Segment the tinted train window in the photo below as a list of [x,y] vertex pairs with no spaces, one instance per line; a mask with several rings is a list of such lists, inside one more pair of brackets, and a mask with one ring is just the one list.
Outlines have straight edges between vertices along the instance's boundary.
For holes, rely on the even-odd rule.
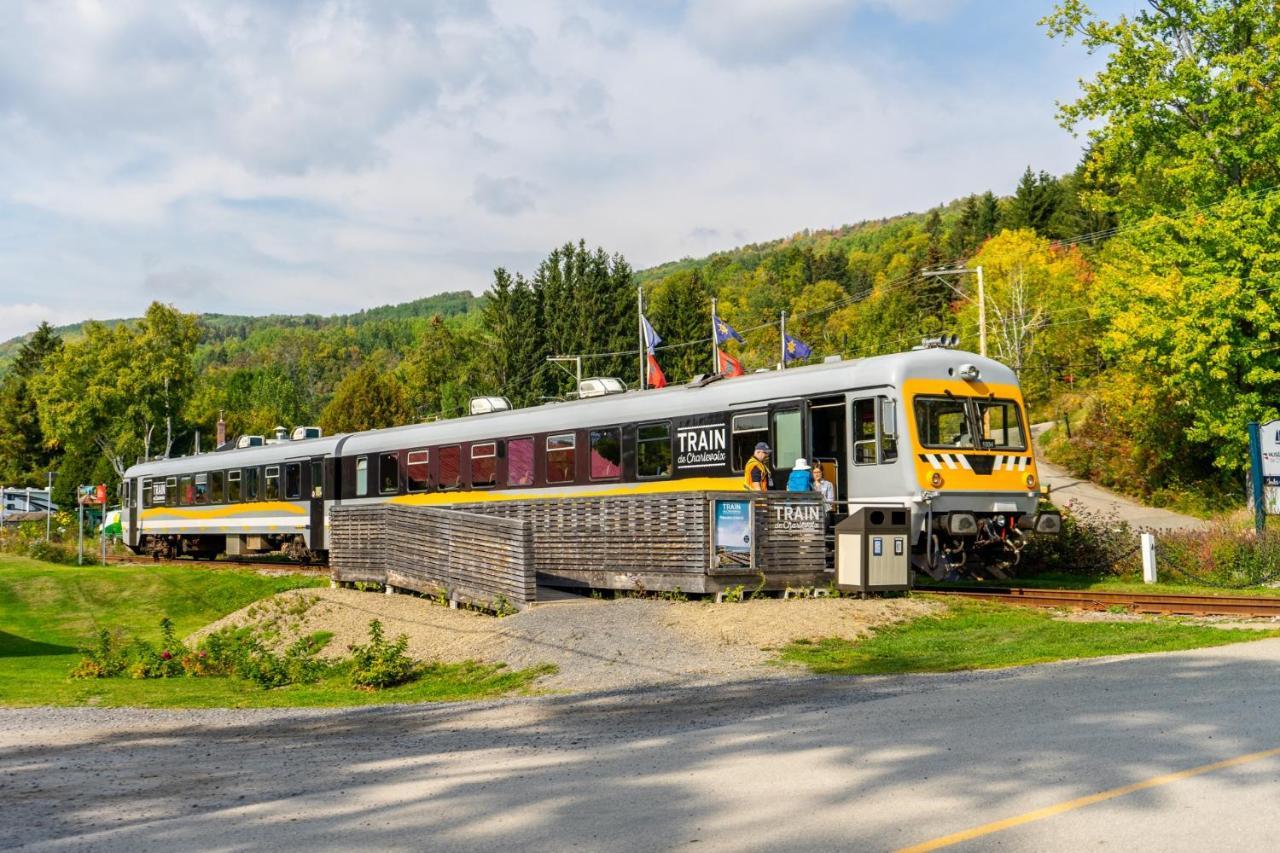
[[195,475],[194,480],[194,504],[209,504],[209,498],[208,473],[200,473]]
[[1027,450],[1017,404],[1011,400],[977,399],[976,403],[978,418],[983,434],[983,448],[1022,451]]
[[732,438],[733,470],[742,472],[746,462],[753,455],[757,442],[768,442],[768,418],[765,412],[733,416],[732,424]]
[[573,433],[549,436],[546,441],[546,479],[548,483],[559,483],[572,482],[575,477],[575,467],[574,460],[576,441]]
[[772,445],[775,458],[779,467],[792,466],[797,459],[803,456],[801,413],[797,410],[783,410],[775,412],[773,416],[774,434]]
[[399,490],[399,468],[398,453],[384,453],[379,455],[379,490],[381,494],[393,494]]
[[324,495],[324,483],[323,462],[320,460],[313,460],[311,464],[311,499],[322,499]]
[[356,458],[356,495],[361,497],[368,495],[368,459],[364,456]]
[[458,489],[461,485],[461,450],[459,446],[441,447],[437,452],[439,463],[439,488],[443,490]]
[[418,450],[408,452],[406,469],[409,492],[419,492],[426,491],[430,485],[429,462],[429,450]]
[[166,506],[178,506],[179,490],[178,492],[177,477],[169,477],[165,479],[164,487],[164,500]]
[[243,470],[243,497],[245,501],[254,501],[258,499],[259,493],[259,469],[255,468],[247,468]]
[[193,479],[192,475],[184,475],[179,478],[179,483],[180,505],[185,506],[191,505],[194,501]]
[[219,504],[224,502],[224,482],[225,484],[224,472],[220,471],[216,471],[209,474],[209,503]]
[[496,450],[496,442],[471,445],[471,452],[472,465],[471,472],[471,484],[473,488],[493,486],[496,482],[497,467]]
[[145,479],[141,481],[141,500],[143,508],[152,506],[153,500],[152,481]]
[[265,468],[265,477],[264,500],[277,500],[280,496],[280,471],[279,466],[269,466]]
[[854,463],[860,465],[877,464],[877,430],[874,398],[865,398],[853,401],[852,417],[854,444]]
[[290,463],[285,466],[285,477],[284,494],[286,498],[293,499],[298,499],[301,495],[301,468],[300,463]]
[[672,468],[671,427],[668,422],[640,425],[637,434],[637,475],[641,478],[660,478],[670,476]]
[[241,470],[231,470],[226,473],[227,481],[227,501],[231,503],[242,501],[241,476]]
[[507,482],[509,486],[528,486],[534,483],[534,444],[532,438],[511,439],[507,444],[508,475]]
[[592,480],[615,479],[620,475],[621,452],[621,434],[619,429],[609,429],[605,430],[593,430],[590,434],[590,476]]

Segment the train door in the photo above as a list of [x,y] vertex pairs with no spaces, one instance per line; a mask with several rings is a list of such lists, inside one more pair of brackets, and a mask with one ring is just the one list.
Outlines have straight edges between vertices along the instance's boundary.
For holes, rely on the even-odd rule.
[[126,505],[123,511],[127,513],[128,525],[128,532],[125,545],[136,547],[139,541],[139,505],[142,501],[143,480],[139,478],[132,481],[132,489],[127,482],[124,494]]
[[327,549],[325,523],[325,461],[323,457],[313,457],[305,467],[309,470],[306,487],[309,498],[309,508],[310,550],[315,551]]
[[848,454],[847,413],[844,395],[836,397],[816,398],[809,403],[809,444],[812,464],[822,466],[824,478],[835,485],[836,501],[848,500],[848,485],[842,475],[847,468]]
[[772,446],[774,451],[775,469],[775,488],[784,488],[788,474],[797,460],[805,455],[803,436],[802,415],[799,401],[792,403],[784,403],[773,408],[771,415]]

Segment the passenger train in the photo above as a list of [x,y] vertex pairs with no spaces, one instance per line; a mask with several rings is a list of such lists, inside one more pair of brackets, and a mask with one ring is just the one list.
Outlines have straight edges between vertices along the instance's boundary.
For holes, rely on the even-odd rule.
[[901,353],[723,378],[715,375],[657,390],[629,391],[617,380],[584,380],[579,399],[513,410],[500,398],[478,398],[467,417],[326,437],[306,428],[270,441],[240,440],[253,446],[137,464],[126,472],[123,485],[124,539],[134,551],[201,558],[279,550],[300,558],[325,558],[329,512],[336,505],[384,502],[437,506],[482,501],[745,488],[742,470],[758,441],[771,445],[775,488],[782,488],[793,462],[801,456],[822,465],[836,489],[837,510],[860,504],[897,505],[911,509],[916,567],[936,576],[961,565],[972,555],[1004,566],[1016,561],[1025,532],[1057,533],[1061,521],[1054,513],[1039,511],[1040,485],[1029,439],[1024,403],[1013,371],[996,361],[946,347],[925,347]]

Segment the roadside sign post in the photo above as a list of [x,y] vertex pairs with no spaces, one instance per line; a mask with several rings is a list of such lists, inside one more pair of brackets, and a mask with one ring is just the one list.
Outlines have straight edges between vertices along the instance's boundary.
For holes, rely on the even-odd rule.
[[1250,469],[1256,533],[1261,536],[1265,530],[1266,516],[1280,514],[1280,419],[1260,424],[1255,422],[1248,424],[1250,449]]
[[78,501],[78,546],[77,565],[83,565],[84,541],[83,543],[84,529],[84,504],[82,499]]

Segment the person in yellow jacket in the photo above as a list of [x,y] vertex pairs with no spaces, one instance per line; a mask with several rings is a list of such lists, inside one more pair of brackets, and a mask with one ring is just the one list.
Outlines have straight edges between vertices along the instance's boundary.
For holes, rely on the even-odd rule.
[[755,448],[752,458],[748,460],[744,468],[744,485],[748,490],[766,492],[772,487],[772,472],[768,463],[768,459],[771,449],[767,443],[759,442]]

